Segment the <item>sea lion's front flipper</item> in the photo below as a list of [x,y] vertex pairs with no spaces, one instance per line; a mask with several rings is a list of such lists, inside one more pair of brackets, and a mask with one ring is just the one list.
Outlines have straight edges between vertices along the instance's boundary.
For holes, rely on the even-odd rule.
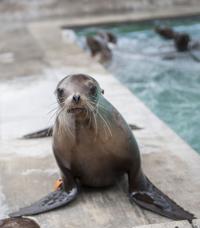
[[67,192],[62,189],[59,189],[49,194],[38,201],[29,206],[19,209],[19,211],[17,212],[12,213],[8,216],[13,217],[17,217],[34,215],[39,214],[50,211],[57,208],[65,206],[67,204],[76,198],[78,191],[77,187],[74,187],[74,188]]
[[140,174],[140,177],[136,179],[135,183],[130,184],[130,199],[143,208],[151,211],[166,217],[176,220],[185,220],[192,221],[195,217],[194,215],[189,212],[185,211],[183,208],[178,205],[166,195],[162,192],[149,181],[149,179],[142,174]]
[[52,136],[53,128],[54,127],[48,127],[50,128],[46,128],[42,130],[40,130],[36,132],[31,133],[23,136],[23,138],[28,139],[41,138],[48,137]]
[[129,124],[130,129],[133,130],[140,130],[144,128],[138,126],[134,124]]

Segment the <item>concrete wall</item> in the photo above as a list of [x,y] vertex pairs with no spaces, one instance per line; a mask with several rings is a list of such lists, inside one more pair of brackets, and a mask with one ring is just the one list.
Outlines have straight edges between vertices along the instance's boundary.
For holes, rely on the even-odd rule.
[[65,17],[78,17],[107,15],[126,14],[142,14],[145,12],[151,13],[152,18],[155,12],[162,10],[169,12],[176,7],[177,14],[184,9],[185,11],[189,10],[191,14],[196,13],[194,14],[200,13],[200,4],[199,0],[122,0],[78,0],[29,0],[5,0],[0,2],[0,22],[4,22],[31,21],[41,19]]

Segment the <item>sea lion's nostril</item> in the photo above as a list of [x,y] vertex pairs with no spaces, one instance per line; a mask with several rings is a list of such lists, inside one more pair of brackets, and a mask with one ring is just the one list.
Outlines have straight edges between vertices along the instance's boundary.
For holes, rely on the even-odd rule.
[[77,103],[80,101],[80,95],[75,95],[73,96],[73,100],[76,104]]

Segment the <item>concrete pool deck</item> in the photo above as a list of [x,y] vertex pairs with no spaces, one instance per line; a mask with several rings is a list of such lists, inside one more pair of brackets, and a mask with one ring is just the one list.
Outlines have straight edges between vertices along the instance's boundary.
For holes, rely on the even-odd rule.
[[[17,41],[8,34],[10,38],[5,41],[9,46],[7,51],[14,54],[13,63],[3,66],[11,79],[18,75],[38,75],[39,80],[45,75],[45,71],[60,73],[59,77],[63,77],[67,74],[80,72],[89,74],[95,77],[105,91],[105,95],[123,115],[127,122],[143,127],[143,129],[134,132],[142,153],[143,169],[147,176],[162,190],[182,206],[200,218],[200,156],[159,119],[137,98],[99,64],[95,62],[88,56],[74,43],[70,43],[63,39],[60,27],[66,25],[66,20],[53,23],[46,22],[30,24],[18,31]],[[93,227],[97,228],[104,227],[110,228],[133,227],[149,228],[172,227],[200,227],[200,222],[197,218],[191,226],[187,221],[175,222],[139,208],[135,205],[131,205],[127,196],[127,182],[123,180],[112,188],[102,191],[92,191],[85,189],[75,202],[62,209],[34,217],[39,223],[42,228],[79,227]],[[0,140],[0,174],[0,201],[2,217],[6,216],[10,212],[28,204],[36,200],[50,191],[55,180],[59,176],[51,150],[51,139],[29,140],[16,139],[10,136],[8,131],[8,138]],[[15,121],[19,129],[17,129],[18,137],[23,133],[42,128],[41,121],[37,121],[39,115],[43,115],[41,107],[40,97],[38,94],[37,100],[39,113],[35,114],[31,110],[32,103],[25,103],[28,111],[25,117],[27,121],[25,126],[22,119],[15,119],[15,112],[9,114],[9,119],[15,127]],[[20,47],[26,39],[26,50]],[[6,106],[3,111],[6,115]],[[3,129],[7,134],[5,125]],[[156,223],[159,225],[147,225]],[[19,108],[22,102],[19,101]],[[2,35],[3,39],[7,37]]]

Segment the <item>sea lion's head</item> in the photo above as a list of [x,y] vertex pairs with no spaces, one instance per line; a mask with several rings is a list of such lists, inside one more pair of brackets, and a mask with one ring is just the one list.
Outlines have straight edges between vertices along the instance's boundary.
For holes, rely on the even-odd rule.
[[75,75],[70,75],[61,80],[58,84],[55,92],[56,94],[58,103],[61,109],[61,112],[63,112],[68,115],[74,116],[75,117],[84,118],[89,115],[87,113],[95,111],[99,98],[103,92],[103,91],[100,87],[98,82],[93,78],[87,75],[81,74],[73,74]]
[[189,43],[191,40],[190,36],[188,35],[190,34],[184,33],[177,33],[175,37],[175,41],[174,39],[176,50],[177,48],[177,51],[181,52],[188,51],[189,47]]

